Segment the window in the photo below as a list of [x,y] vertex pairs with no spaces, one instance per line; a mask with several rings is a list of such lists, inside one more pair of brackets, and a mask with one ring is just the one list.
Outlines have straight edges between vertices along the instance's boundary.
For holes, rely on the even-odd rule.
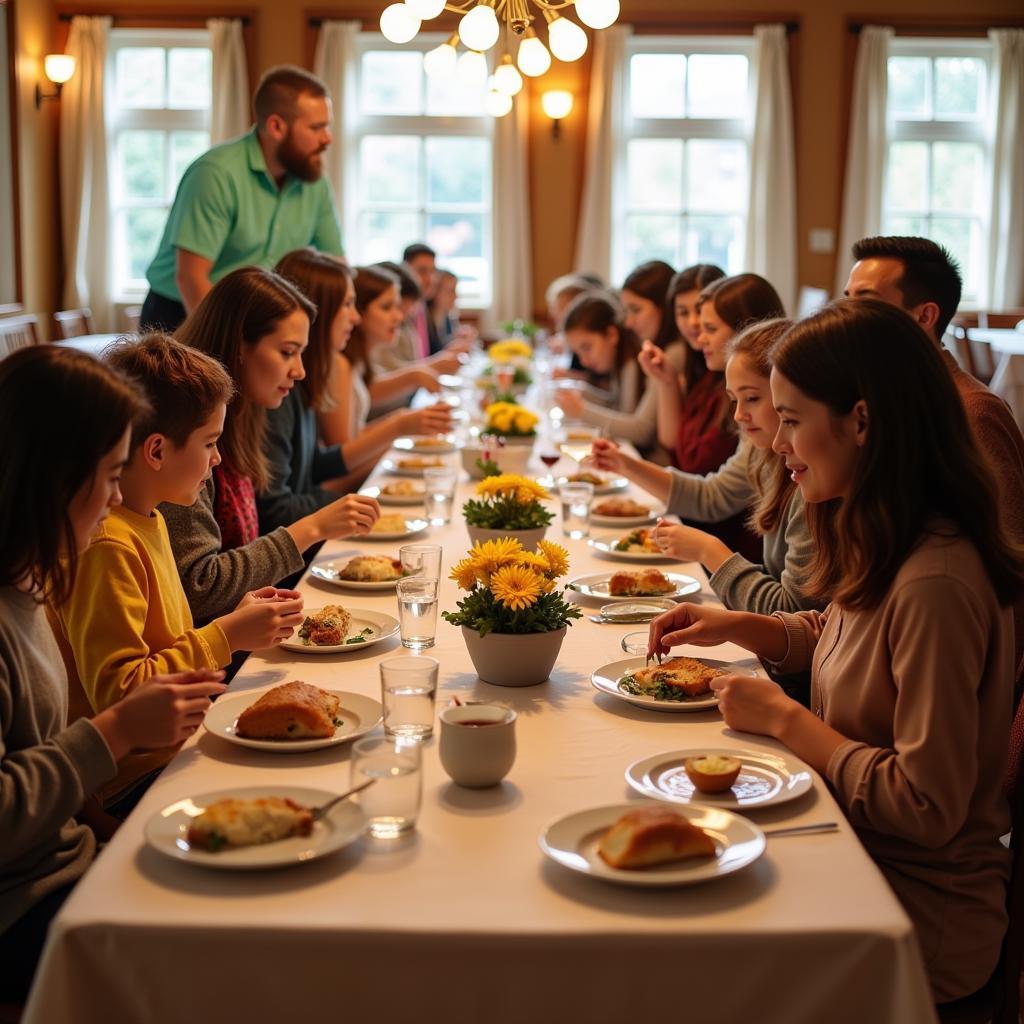
[[485,74],[461,71],[452,78],[439,80],[423,73],[423,54],[446,38],[419,36],[415,47],[408,44],[393,48],[378,35],[367,33],[360,37],[360,59],[356,92],[359,115],[351,141],[355,203],[346,248],[357,264],[399,259],[406,244],[423,240],[437,252],[437,265],[458,275],[460,301],[471,307],[488,306],[491,295],[492,120],[484,111]]
[[671,38],[640,37],[632,41],[629,52],[622,141],[616,174],[612,268],[615,280],[620,282],[633,267],[646,260],[662,259],[678,268],[702,261],[719,264],[730,273],[742,271],[748,184],[747,92],[751,39]]
[[986,96],[990,47],[987,41],[898,39],[893,42],[888,63],[888,141],[882,229],[884,234],[925,236],[945,246],[960,262],[964,278],[964,304],[975,305],[985,300],[987,213],[990,200],[990,157],[986,122],[987,102]]
[[114,29],[111,34],[108,71],[107,109],[113,251],[113,289],[117,298],[135,297],[146,290],[145,272],[156,251],[180,178],[189,164],[210,147],[211,61],[208,33],[202,30],[142,30]]

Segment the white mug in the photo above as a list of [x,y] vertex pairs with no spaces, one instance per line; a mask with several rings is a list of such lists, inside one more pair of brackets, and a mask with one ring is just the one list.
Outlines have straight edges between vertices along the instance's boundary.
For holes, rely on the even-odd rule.
[[515,723],[517,716],[514,711],[501,705],[481,703],[448,707],[440,713],[441,729],[439,751],[442,767],[456,784],[468,787],[480,788],[498,784],[512,767],[516,757]]

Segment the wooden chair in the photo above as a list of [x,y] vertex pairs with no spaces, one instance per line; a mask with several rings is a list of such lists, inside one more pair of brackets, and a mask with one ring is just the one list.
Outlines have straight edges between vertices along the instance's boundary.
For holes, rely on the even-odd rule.
[[64,340],[94,333],[90,308],[81,308],[56,312],[53,316],[56,327],[57,336],[56,340]]
[[140,305],[124,306],[123,313],[128,332],[135,334],[139,333],[139,328],[142,308]]
[[40,343],[38,317],[34,315],[23,315],[23,316],[4,318],[0,319],[0,360],[21,348]]

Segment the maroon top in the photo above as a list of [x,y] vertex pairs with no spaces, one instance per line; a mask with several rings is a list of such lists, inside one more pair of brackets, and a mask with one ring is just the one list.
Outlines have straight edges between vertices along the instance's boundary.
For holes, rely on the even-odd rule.
[[221,463],[213,469],[214,487],[214,516],[221,531],[221,550],[227,550],[237,548],[256,540],[259,535],[257,509],[253,481]]

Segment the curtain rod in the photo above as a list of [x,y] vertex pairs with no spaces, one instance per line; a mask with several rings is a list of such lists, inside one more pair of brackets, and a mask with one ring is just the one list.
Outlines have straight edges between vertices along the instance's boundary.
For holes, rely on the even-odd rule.
[[[111,15],[115,20],[140,18],[139,19],[170,22],[178,21],[191,22],[204,22],[210,17],[229,18],[240,21],[244,27],[249,27],[252,23],[252,18],[248,16],[237,16],[227,13],[216,14],[205,17],[199,13],[159,14],[150,14],[144,10],[115,12]],[[98,12],[90,11],[62,12],[57,15],[59,22],[69,22],[78,16],[96,16]]]
[[[307,25],[311,28],[321,28],[324,22],[333,19],[326,17],[315,16],[307,18]],[[791,21],[782,22],[787,33],[790,34],[798,32],[801,24],[797,21]],[[682,31],[699,27],[703,28],[708,27],[705,25],[687,25],[683,26],[678,26],[678,30]],[[726,23],[714,23],[715,26],[720,25],[723,30],[736,27],[734,23]],[[641,22],[640,27],[645,27]]]

